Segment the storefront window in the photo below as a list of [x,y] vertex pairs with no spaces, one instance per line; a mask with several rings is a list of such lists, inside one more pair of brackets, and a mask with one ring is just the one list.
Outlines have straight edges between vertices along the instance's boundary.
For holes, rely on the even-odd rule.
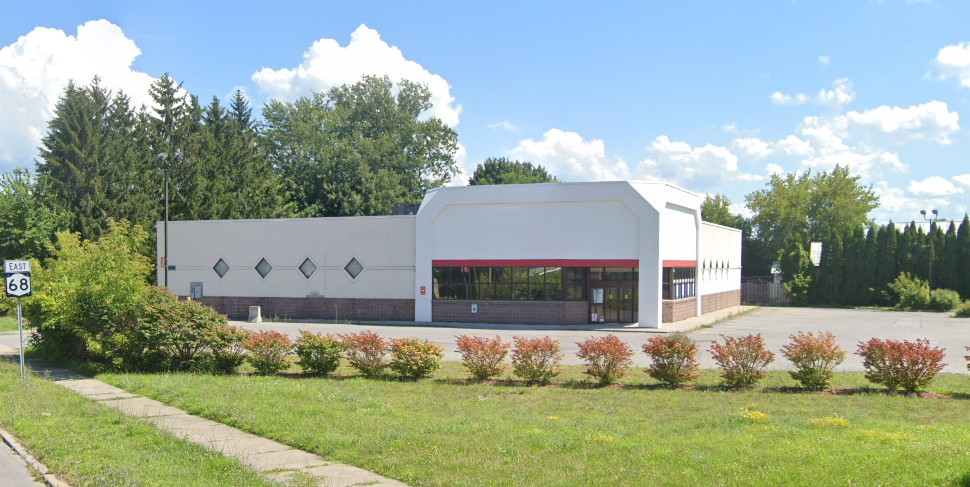
[[663,269],[663,289],[662,291],[663,299],[681,299],[695,297],[696,273],[696,267],[669,267]]
[[570,300],[581,301],[586,299],[585,286],[585,268],[537,267],[437,267],[433,269],[434,285],[433,299],[552,301]]

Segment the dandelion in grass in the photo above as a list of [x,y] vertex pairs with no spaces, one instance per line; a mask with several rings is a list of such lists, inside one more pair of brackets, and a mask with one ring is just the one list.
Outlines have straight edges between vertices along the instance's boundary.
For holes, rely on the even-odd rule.
[[755,410],[750,411],[745,411],[744,418],[748,421],[752,423],[758,424],[767,422],[767,416],[765,413]]
[[560,417],[556,416],[549,416],[548,419],[551,420],[557,421],[561,419]]
[[843,418],[836,416],[829,416],[825,417],[812,419],[810,422],[814,427],[844,428],[850,426],[850,422]]

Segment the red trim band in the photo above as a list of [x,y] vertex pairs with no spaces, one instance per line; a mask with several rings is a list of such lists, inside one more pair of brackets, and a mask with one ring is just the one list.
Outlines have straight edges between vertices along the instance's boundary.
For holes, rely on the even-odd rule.
[[663,260],[663,268],[680,267],[696,267],[696,260]]
[[433,260],[433,267],[623,267],[632,268],[639,267],[639,261],[635,259],[497,259],[491,260],[477,259],[469,260]]

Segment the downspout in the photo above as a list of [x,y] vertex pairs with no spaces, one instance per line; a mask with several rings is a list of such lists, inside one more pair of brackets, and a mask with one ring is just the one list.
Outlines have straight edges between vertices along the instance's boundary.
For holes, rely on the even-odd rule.
[[695,211],[696,240],[695,261],[695,316],[702,316],[702,299],[701,284],[702,280],[701,265],[703,259],[701,247],[702,229],[702,221],[699,209]]

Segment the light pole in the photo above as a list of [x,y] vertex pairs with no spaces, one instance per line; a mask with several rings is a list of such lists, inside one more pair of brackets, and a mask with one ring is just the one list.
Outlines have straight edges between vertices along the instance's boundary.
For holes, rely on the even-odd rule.
[[932,233],[936,231],[935,227],[935,223],[938,217],[938,209],[931,209],[932,218],[927,217],[927,212],[925,209],[920,211],[920,213],[926,221],[931,222],[930,231],[927,232],[930,251],[929,276],[929,281],[928,283],[931,290],[933,288],[932,284],[933,270],[935,258],[934,257],[934,246]]
[[158,160],[162,163],[163,167],[162,170],[164,174],[164,225],[163,229],[164,237],[163,251],[164,271],[164,285],[167,291],[168,289],[168,244],[168,229],[167,231],[169,216],[168,193],[169,173],[169,169],[166,163],[168,154],[164,152],[158,154]]

